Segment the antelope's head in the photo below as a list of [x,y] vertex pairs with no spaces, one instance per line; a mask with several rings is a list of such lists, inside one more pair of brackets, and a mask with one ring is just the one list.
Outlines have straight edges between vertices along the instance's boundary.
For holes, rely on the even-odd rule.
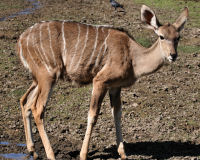
[[176,60],[178,54],[177,52],[177,48],[180,37],[180,31],[184,28],[184,24],[186,23],[188,16],[188,9],[186,6],[185,8],[181,14],[173,24],[168,23],[163,25],[160,23],[155,14],[153,10],[152,10],[148,7],[144,5],[143,5],[141,9],[141,20],[146,24],[147,28],[154,30],[154,31],[159,37],[158,42],[160,46],[160,51],[163,57],[164,58],[168,59],[171,62]]

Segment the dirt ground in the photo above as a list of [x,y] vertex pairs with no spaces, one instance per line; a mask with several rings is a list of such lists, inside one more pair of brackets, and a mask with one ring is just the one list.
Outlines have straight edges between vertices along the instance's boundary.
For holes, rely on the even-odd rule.
[[[191,24],[195,21],[191,17],[182,34],[179,51],[179,56],[176,62],[171,64],[167,62],[159,71],[154,74],[139,79],[133,87],[122,89],[122,100],[123,106],[122,125],[126,151],[129,159],[168,159],[172,160],[179,159],[200,159],[200,114],[199,110],[200,104],[200,29]],[[2,155],[10,153],[22,153],[27,154],[26,146],[17,144],[26,144],[19,100],[31,83],[31,77],[28,72],[22,65],[16,55],[15,48],[16,42],[20,34],[27,28],[40,21],[53,20],[72,20],[85,23],[94,24],[106,24],[125,28],[139,42],[146,46],[151,45],[157,38],[153,32],[143,28],[140,22],[140,8],[142,3],[131,1],[118,1],[124,4],[125,12],[115,11],[110,5],[108,0],[104,0],[100,1],[96,0],[40,0],[41,5],[33,14],[23,15],[8,19],[0,22],[0,142],[9,142],[9,145],[0,143],[0,159],[7,159]],[[45,118],[46,129],[57,159],[62,160],[79,159],[79,154],[87,123],[87,116],[92,86],[76,87],[65,81],[59,81],[55,87],[46,109]],[[108,97],[104,100],[98,121],[94,129],[89,149],[89,159],[93,160],[102,159],[119,159],[116,149],[115,136],[115,130]],[[0,3],[0,18],[5,17],[18,12],[26,8],[33,7],[30,1],[13,0],[9,1],[3,0]],[[154,8],[161,22],[174,21],[178,16],[179,10],[159,9],[153,3],[151,8]],[[33,122],[33,131],[36,149],[40,159],[46,159],[45,152],[37,130]],[[187,6],[187,1],[180,1],[180,4],[185,3]]]

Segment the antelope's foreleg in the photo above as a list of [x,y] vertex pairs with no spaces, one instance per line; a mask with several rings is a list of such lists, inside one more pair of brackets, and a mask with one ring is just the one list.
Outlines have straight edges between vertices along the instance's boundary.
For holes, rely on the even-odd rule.
[[89,112],[88,115],[88,120],[87,127],[84,140],[83,143],[80,154],[80,159],[82,160],[86,160],[87,158],[89,143],[92,132],[92,130],[97,121],[98,115],[100,110],[101,104],[106,93],[106,87],[105,89],[104,84],[94,79],[93,82],[93,88],[92,95],[91,99]]
[[114,119],[116,130],[117,144],[118,152],[121,157],[121,159],[126,159],[126,157],[123,141],[121,125],[121,97],[120,99],[121,88],[116,88],[114,89],[110,89],[109,92],[110,100],[111,104],[112,112]]
[[22,114],[24,125],[25,134],[27,146],[27,148],[31,155],[32,153],[35,159],[38,157],[36,152],[35,151],[33,139],[32,133],[31,120],[31,106],[34,102],[36,100],[37,90],[37,85],[34,81],[27,91],[22,97],[20,100],[20,104],[22,112]]

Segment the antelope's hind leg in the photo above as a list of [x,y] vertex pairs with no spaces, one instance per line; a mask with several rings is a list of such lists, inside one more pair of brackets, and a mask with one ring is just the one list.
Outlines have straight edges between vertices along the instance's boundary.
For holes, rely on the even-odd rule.
[[33,139],[32,133],[31,120],[31,105],[33,104],[37,97],[37,90],[38,88],[36,82],[33,82],[32,84],[25,94],[21,97],[20,102],[20,103],[22,114],[24,125],[25,134],[26,140],[27,148],[30,154],[33,155],[34,159],[37,159],[38,156],[36,152],[35,151]]
[[47,103],[49,95],[50,92],[54,83],[54,79],[50,76],[43,75],[39,81],[38,82],[38,91],[37,98],[35,102],[31,107],[32,113],[40,136],[48,159],[52,160],[56,160],[55,159],[54,153],[47,135],[44,126],[44,113],[45,107]]
[[121,91],[121,88],[113,88],[115,89],[110,89],[109,92],[110,100],[111,104],[112,112],[114,119],[116,130],[117,144],[118,152],[121,157],[122,160],[123,158],[123,160],[127,158],[125,152],[123,141],[121,125],[121,99],[120,95]]

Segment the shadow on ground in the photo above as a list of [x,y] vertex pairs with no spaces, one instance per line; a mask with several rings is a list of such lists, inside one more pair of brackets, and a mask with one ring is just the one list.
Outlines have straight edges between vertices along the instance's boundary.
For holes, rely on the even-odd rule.
[[[125,143],[126,153],[129,158],[133,155],[140,155],[151,156],[152,159],[167,159],[172,157],[176,157],[195,156],[200,156],[200,145],[193,144],[190,142],[177,142],[169,141],[166,141],[162,142],[145,142],[129,143]],[[104,159],[108,159],[112,158],[116,159],[119,158],[117,151],[116,145],[113,145],[112,147],[106,148],[101,152],[97,150],[90,152],[89,153],[89,160],[100,159],[98,158]],[[70,157],[78,157],[79,155],[79,151],[72,151],[74,152],[69,152]]]

